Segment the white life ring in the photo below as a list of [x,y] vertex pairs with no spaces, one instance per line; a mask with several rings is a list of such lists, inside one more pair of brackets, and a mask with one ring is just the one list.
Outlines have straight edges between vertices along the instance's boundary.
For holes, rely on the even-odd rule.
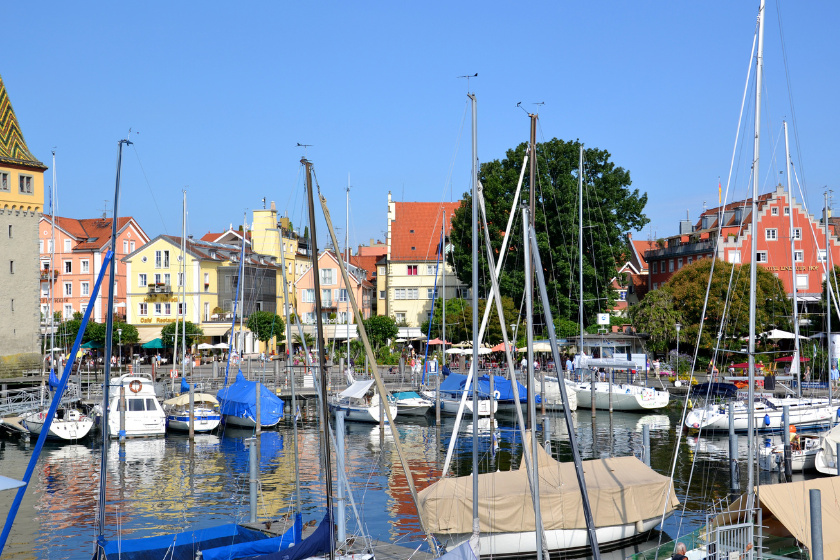
[[499,400],[501,395],[500,396],[500,392],[498,390],[494,390],[493,396],[495,400]]

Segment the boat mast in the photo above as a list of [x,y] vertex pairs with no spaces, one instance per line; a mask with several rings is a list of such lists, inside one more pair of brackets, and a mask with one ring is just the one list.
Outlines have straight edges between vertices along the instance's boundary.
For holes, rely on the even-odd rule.
[[479,343],[478,332],[479,328],[478,311],[478,229],[477,224],[478,216],[477,207],[478,176],[477,153],[477,101],[475,93],[468,94],[471,100],[472,112],[472,201],[471,205],[472,217],[472,290],[471,296],[472,302],[472,352],[471,367],[474,376],[472,388],[473,445],[472,454],[472,496],[473,536],[477,538],[480,532],[478,501],[479,492],[478,487],[478,443],[477,438],[478,428],[478,408],[479,404],[477,387],[478,383],[478,347]]
[[[350,254],[348,241],[349,237],[349,203],[350,181],[350,175],[348,172],[348,182],[346,190],[346,208],[345,247],[345,261],[349,266],[349,258]],[[347,369],[350,370],[350,346],[349,327],[350,323],[349,318],[349,297],[345,295],[345,319],[346,355]],[[349,291],[350,286],[345,285],[345,294]]]
[[[321,399],[321,419],[325,435],[323,443],[325,452],[324,457],[326,492],[326,508],[330,518],[331,535],[333,530],[332,513],[333,508],[331,459],[329,437],[329,410],[327,396],[327,374],[324,349],[323,329],[319,271],[315,213],[312,182],[312,163],[302,157],[301,161],[306,167],[306,186],[309,210],[309,220],[310,244],[312,252],[312,265],[317,333],[317,340]],[[331,545],[329,555],[330,560],[335,560],[335,550]],[[383,398],[382,406],[386,406]],[[372,367],[376,367],[375,362]]]
[[786,172],[787,182],[790,241],[792,281],[792,292],[793,296],[792,301],[793,311],[792,316],[793,320],[795,337],[794,342],[794,357],[790,367],[791,374],[797,377],[798,398],[801,397],[801,367],[800,362],[801,356],[799,336],[798,307],[797,295],[798,287],[797,280],[793,209],[793,195],[791,186],[790,171],[790,155],[788,135],[787,122],[783,121],[785,136]]
[[[114,293],[116,272],[116,258],[112,258],[109,264],[108,301],[107,306],[104,363],[103,405],[101,429],[102,433],[102,445],[100,467],[99,505],[98,518],[98,542],[104,545],[104,531],[106,508],[107,454],[110,434],[108,420],[109,395],[113,330]],[[132,144],[128,137],[118,141],[118,154],[112,223],[111,239],[110,243],[112,252],[116,253],[117,228],[122,152],[123,146]],[[104,559],[104,550],[103,546],[97,546],[97,555]]]
[[244,293],[245,275],[244,266],[246,251],[245,251],[247,227],[247,211],[243,215],[242,244],[241,256],[240,277],[239,285],[240,293],[239,295],[242,306],[240,313],[240,332],[242,339],[239,351],[240,365],[244,355],[245,344],[244,321],[245,308]]
[[757,205],[759,174],[761,98],[763,71],[764,23],[765,0],[761,0],[758,17],[759,29],[758,48],[756,62],[755,117],[754,153],[753,170],[753,187],[751,207],[751,232],[750,287],[749,314],[748,397],[748,446],[749,450],[748,461],[748,508],[754,507],[754,484],[755,440],[754,409],[755,357],[756,327],[756,302],[757,266],[756,259],[757,247],[758,203]]
[[[441,293],[442,301],[442,329],[443,351],[443,364],[447,365],[447,357],[446,332],[446,277],[447,273],[446,264],[446,236],[445,232],[446,228],[446,211],[445,207],[442,209],[443,223],[442,242],[443,240],[442,253],[443,266],[442,269],[442,289]],[[442,373],[437,374],[442,376]],[[442,372],[442,367],[440,371]]]
[[[182,290],[182,303],[184,307],[184,314],[178,313],[181,319],[182,327],[182,367],[183,377],[186,377],[186,323],[186,269],[187,271],[186,262],[186,190],[183,190],[182,228],[181,259],[181,267],[182,271],[180,279]],[[176,338],[177,336],[177,327],[176,329]]]
[[[830,255],[830,239],[829,224],[828,220],[829,216],[829,211],[828,192],[826,191],[824,195],[824,225],[826,234],[825,238],[826,244],[826,255],[825,259],[827,302],[826,312],[827,322],[827,342],[826,346],[828,355],[828,386],[829,410],[832,406],[832,387],[831,376],[832,354],[831,331],[832,290],[831,286],[832,266]],[[830,424],[831,427],[833,421],[833,417]]]
[[50,263],[50,267],[48,279],[50,290],[49,321],[51,336],[50,359],[51,372],[54,368],[55,329],[54,320],[54,294],[55,286],[53,280],[55,276],[55,210],[57,187],[56,185],[55,150],[52,151],[53,165],[53,180],[51,202],[51,220],[52,226],[51,230]]
[[[530,121],[530,144],[529,148],[530,154],[529,203],[529,224],[533,229],[535,222],[535,203],[536,181],[536,128],[538,115],[529,113]],[[527,394],[529,400],[534,392],[534,384],[533,375],[529,374],[526,381]],[[534,416],[529,406],[527,409],[527,429],[533,430],[534,424]],[[533,277],[527,284],[529,292],[526,296],[529,302],[529,306],[533,304]],[[531,371],[531,361],[532,357],[529,353],[528,362],[528,371]],[[533,264],[533,256],[531,252],[527,252],[526,259],[530,259]],[[529,308],[529,312],[534,311]]]
[[[584,150],[582,144],[579,148],[579,167],[578,176],[579,198],[579,298],[579,321],[580,339],[578,355],[579,357],[578,369],[582,369],[583,365],[584,324],[584,295],[583,272],[583,168]],[[591,398],[594,399],[594,386],[590,386],[591,392]],[[593,408],[593,417],[594,415],[594,406]]]

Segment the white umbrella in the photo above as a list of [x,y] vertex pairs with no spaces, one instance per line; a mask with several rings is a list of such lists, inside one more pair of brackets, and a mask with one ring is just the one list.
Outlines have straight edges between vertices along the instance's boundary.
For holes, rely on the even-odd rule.
[[213,345],[213,348],[218,349],[228,349],[229,347],[230,346],[226,343],[220,343]]
[[452,348],[454,349],[450,349],[446,350],[446,354],[462,354],[463,352],[462,350],[457,348]]
[[539,342],[541,343],[537,343],[533,344],[533,351],[536,352],[550,352],[551,350],[551,346],[549,343],[543,342]]
[[206,343],[202,343],[197,346],[198,350],[203,350],[214,349],[215,347],[214,345]]
[[[793,339],[797,336],[795,334],[777,329],[772,330],[767,332],[762,333],[759,335],[769,340]],[[800,340],[807,340],[810,338],[805,336],[799,335]]]
[[[487,348],[479,348],[478,350],[478,354],[481,355],[485,355],[490,354],[492,353],[491,349]],[[472,354],[472,350],[470,350],[466,351],[470,354]]]

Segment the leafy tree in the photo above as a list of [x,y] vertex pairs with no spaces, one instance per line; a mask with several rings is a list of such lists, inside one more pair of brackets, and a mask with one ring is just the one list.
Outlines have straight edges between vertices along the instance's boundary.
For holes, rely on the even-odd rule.
[[165,345],[169,347],[174,346],[174,339],[177,333],[179,344],[181,339],[181,332],[185,324],[186,332],[186,343],[188,347],[191,346],[204,336],[203,330],[198,326],[189,321],[184,322],[179,320],[164,326],[161,330],[161,337]]
[[[139,343],[139,333],[135,326],[130,324],[114,322],[113,326],[112,339],[112,345],[115,349],[121,341],[123,345]],[[91,340],[100,344],[105,345],[106,339],[106,324],[90,322],[86,331],[86,336]],[[117,330],[122,329],[121,337]]]
[[[589,149],[585,151],[584,186],[584,226],[591,226],[584,230],[584,319],[591,324],[596,313],[607,309],[617,295],[610,285],[618,259],[626,247],[625,231],[641,229],[649,221],[643,212],[648,196],[631,189],[630,172],[612,162],[607,150]],[[578,317],[578,214],[577,210],[579,141],[565,141],[555,138],[538,146],[535,225],[540,253],[554,317],[573,318]],[[506,159],[489,161],[481,165],[480,179],[484,188],[488,227],[491,245],[498,256],[527,145],[523,143],[507,152]],[[471,195],[465,192],[462,204],[453,217],[451,239],[454,246],[453,261],[461,281],[471,284]],[[520,302],[525,286],[521,217],[512,229],[509,250],[499,281],[502,294]],[[489,285],[488,268],[484,251],[479,250],[480,293],[487,293]],[[527,200],[529,186],[526,174],[522,197]],[[535,301],[537,314],[541,313],[540,303]]]
[[277,335],[280,339],[284,338],[283,334],[285,329],[285,324],[282,318],[274,313],[263,311],[256,311],[250,314],[247,324],[248,329],[255,333],[257,337],[260,341],[267,342]]
[[294,343],[300,346],[304,346],[304,340],[308,349],[313,349],[315,343],[315,339],[313,335],[309,333],[303,333],[304,336],[302,340],[299,333],[293,334],[292,338]]
[[73,320],[77,320],[81,321],[82,320],[84,316],[80,311],[77,311],[72,314],[72,316]]
[[630,308],[630,319],[637,332],[649,335],[647,349],[653,352],[665,352],[671,343],[676,340],[676,323],[683,322],[680,314],[674,307],[673,297],[670,291],[663,289],[658,289],[647,293],[640,303]]
[[[454,298],[446,301],[446,333],[447,341],[455,343],[472,340],[472,308],[471,301],[460,298]],[[511,297],[502,296],[502,306],[509,340],[513,342],[519,311],[517,305]],[[495,301],[491,301],[491,310],[484,339],[493,345],[502,342],[503,338]],[[436,299],[435,304],[431,338],[442,336],[442,299]],[[483,316],[487,300],[479,300],[479,321]],[[429,321],[425,320],[421,325],[421,330],[425,335],[428,331]],[[520,339],[525,336],[524,330],[520,326]]]
[[387,340],[396,337],[399,331],[399,327],[393,317],[374,315],[369,318],[364,320],[363,324],[369,340],[375,350],[386,344]]
[[563,318],[555,318],[554,320],[556,336],[559,338],[571,338],[580,335],[580,329],[579,322]]
[[[840,279],[840,266],[835,265],[834,270],[834,274],[831,279],[832,281],[832,290],[833,294],[832,298],[832,313],[831,317],[832,325],[832,330],[835,331],[840,327],[840,318],[838,318],[837,309],[834,300],[838,293],[838,288],[835,282]],[[826,281],[824,280],[821,285],[821,298],[818,307],[817,313],[821,315],[820,323],[822,323],[821,328],[824,332],[826,328],[826,322],[825,318],[826,308]]]

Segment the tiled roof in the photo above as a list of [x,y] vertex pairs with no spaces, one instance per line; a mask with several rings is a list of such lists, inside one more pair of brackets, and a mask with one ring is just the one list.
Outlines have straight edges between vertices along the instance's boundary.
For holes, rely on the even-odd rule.
[[[219,262],[231,260],[232,257],[238,260],[241,253],[241,246],[237,246],[229,244],[223,244],[201,239],[197,240],[193,238],[187,240],[186,249],[190,254],[199,259]],[[279,268],[280,264],[273,261],[272,257],[268,255],[263,255],[253,252],[246,245],[245,256],[246,265],[263,266],[274,268]],[[180,247],[182,238],[180,236],[160,235],[159,238],[166,239],[175,246]],[[263,257],[263,262],[260,264],[260,257]]]
[[446,236],[451,232],[451,221],[456,209],[462,204],[458,201],[445,203],[409,202],[395,202],[395,218],[392,223],[391,236],[391,261],[413,261],[436,260],[439,248],[442,219],[442,210],[446,210]]
[[376,271],[376,263],[379,258],[382,258],[378,255],[365,255],[367,256],[350,255],[350,263],[361,269],[365,270],[367,273],[367,280],[372,282]]
[[[65,231],[76,239],[78,243],[74,246],[73,250],[85,251],[100,250],[110,241],[112,228],[112,218],[76,219],[56,216],[56,226]],[[118,218],[117,228],[118,234],[130,222],[134,220],[131,216]],[[44,219],[49,222],[52,216],[45,215]]]
[[36,159],[28,149],[3,81],[0,75],[0,162],[20,165],[37,168],[42,170],[47,168],[44,164]]

